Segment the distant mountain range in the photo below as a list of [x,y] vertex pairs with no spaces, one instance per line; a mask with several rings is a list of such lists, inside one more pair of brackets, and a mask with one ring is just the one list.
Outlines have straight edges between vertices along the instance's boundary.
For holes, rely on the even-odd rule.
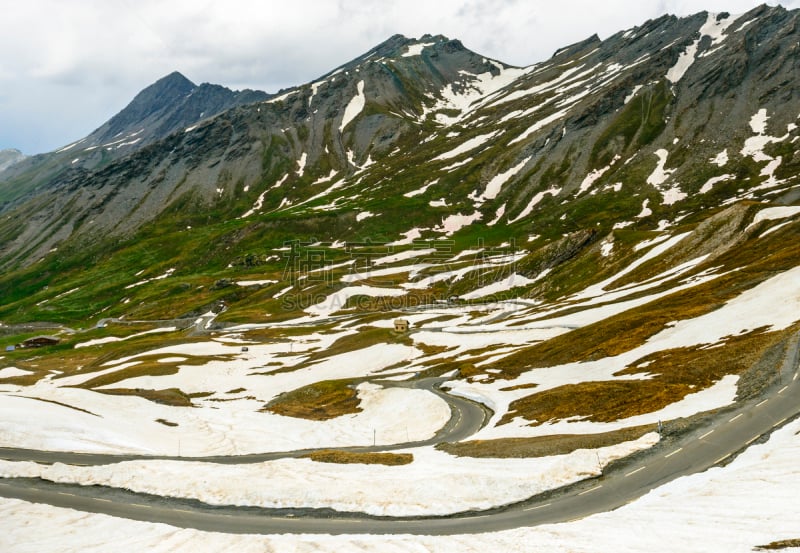
[[[11,299],[1,316],[17,313],[40,319],[58,316],[35,307],[33,291],[57,290],[90,277],[96,285],[83,298],[106,315],[127,314],[122,274],[149,266],[220,279],[257,259],[264,272],[280,273],[286,260],[264,261],[291,238],[328,244],[362,241],[410,248],[414,240],[450,240],[454,252],[480,245],[515,243],[527,252],[520,269],[533,283],[518,293],[561,293],[598,277],[586,263],[614,263],[614,256],[596,257],[597,248],[633,233],[707,227],[717,229],[691,252],[723,252],[734,246],[749,204],[790,205],[800,200],[800,157],[798,153],[800,101],[798,10],[762,6],[742,15],[700,13],[686,18],[664,16],[601,40],[596,36],[559,50],[548,61],[520,69],[485,57],[442,35],[412,39],[397,35],[318,79],[272,96],[256,91],[235,92],[212,84],[195,85],[176,72],[141,91],[127,107],[87,137],[57,151],[24,159],[0,156],[0,295]],[[177,293],[183,301],[161,303],[160,316],[174,315],[205,303]],[[140,301],[162,302],[157,295]],[[243,291],[231,302],[246,300]]]

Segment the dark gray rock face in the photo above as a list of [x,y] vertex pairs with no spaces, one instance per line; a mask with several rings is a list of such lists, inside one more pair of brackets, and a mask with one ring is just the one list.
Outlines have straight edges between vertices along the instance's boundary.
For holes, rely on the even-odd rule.
[[221,86],[205,83],[198,86],[178,72],[173,72],[141,91],[128,106],[88,136],[82,146],[100,146],[104,145],[117,146],[122,143],[133,143],[140,147],[146,145],[238,105],[264,100],[270,96],[266,93],[252,90],[234,91]]

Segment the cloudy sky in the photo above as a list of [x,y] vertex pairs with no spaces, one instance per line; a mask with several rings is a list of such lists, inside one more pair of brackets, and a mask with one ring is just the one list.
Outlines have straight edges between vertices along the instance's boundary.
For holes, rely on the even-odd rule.
[[[50,151],[86,135],[124,107],[138,91],[176,69],[196,83],[211,82],[237,89],[256,88],[270,92],[309,81],[358,55],[397,32],[415,38],[427,33],[457,38],[474,51],[520,67],[548,58],[556,49],[597,33],[602,38],[665,13],[688,15],[703,10],[741,13],[761,4],[764,0],[559,0],[215,0],[26,0],[0,0],[0,149],[17,148],[28,154]],[[767,1],[790,8],[800,8],[800,0]]]

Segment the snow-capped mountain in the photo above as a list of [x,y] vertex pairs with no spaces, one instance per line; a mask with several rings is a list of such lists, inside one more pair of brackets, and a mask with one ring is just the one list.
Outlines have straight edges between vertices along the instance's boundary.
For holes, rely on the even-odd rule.
[[[230,529],[227,509],[246,504],[248,519],[286,520],[288,533],[345,510],[334,531],[378,531],[356,520],[360,512],[375,516],[367,522],[425,523],[426,517],[446,517],[419,531],[494,531],[507,514],[519,526],[504,543],[484,537],[496,549],[539,548],[562,535],[527,525],[558,520],[564,534],[607,535],[609,544],[635,533],[631,550],[649,549],[666,534],[707,549],[746,550],[792,545],[796,503],[797,395],[800,391],[800,179],[799,11],[763,6],[742,15],[700,13],[688,18],[665,16],[601,40],[596,36],[559,50],[547,61],[520,69],[485,57],[444,36],[394,37],[315,80],[271,96],[222,90],[171,74],[143,91],[128,107],[93,134],[59,151],[21,161],[0,174],[0,439],[23,452],[25,461],[4,461],[4,475],[90,485],[80,495],[98,495],[91,508],[124,517],[115,488],[146,497],[135,516],[153,500],[159,523],[170,505],[178,509],[170,524],[188,524],[186,509],[225,518],[214,531]],[[51,455],[60,450],[102,452],[101,466],[73,466]],[[18,518],[54,520],[45,510],[3,500]],[[83,509],[71,486],[52,503]],[[121,464],[105,458],[107,452],[154,456]],[[566,512],[560,499],[608,514]],[[649,516],[662,533],[630,531]],[[266,453],[263,462],[239,464],[234,456]],[[752,496],[768,511],[753,518]],[[683,517],[687,500],[702,499]]]
[[[102,257],[110,244],[134,243],[142,236],[208,226],[216,247],[243,255],[298,235],[330,242],[364,238],[401,245],[416,239],[442,239],[501,234],[555,249],[560,264],[617,230],[662,230],[703,222],[727,206],[735,211],[751,200],[790,204],[797,199],[799,86],[796,69],[798,12],[764,6],[742,15],[701,13],[684,19],[668,15],[601,40],[597,36],[559,50],[548,61],[520,69],[484,57],[443,36],[395,37],[310,83],[269,98],[254,92],[235,93],[210,85],[196,86],[175,72],[140,93],[128,107],[87,138],[68,147],[64,154],[0,184],[7,203],[0,227],[0,263],[7,269],[22,268],[45,257],[64,258],[91,250]],[[97,163],[98,150],[132,147],[132,153]],[[531,265],[527,279],[555,264],[549,255]],[[294,229],[277,237],[274,228]],[[209,260],[192,259],[193,267]]]

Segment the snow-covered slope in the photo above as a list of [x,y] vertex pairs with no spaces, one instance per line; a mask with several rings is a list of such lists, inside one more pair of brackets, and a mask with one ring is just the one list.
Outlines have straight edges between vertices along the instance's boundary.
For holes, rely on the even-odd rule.
[[[445,37],[392,38],[307,85],[225,111],[96,168],[51,166],[28,189],[12,179],[0,184],[0,265],[0,346],[11,346],[0,359],[0,445],[58,450],[135,452],[190,457],[350,445],[399,444],[431,438],[450,416],[445,402],[429,391],[407,388],[422,377],[441,376],[449,393],[476,400],[492,411],[487,425],[460,443],[413,449],[414,461],[401,467],[320,467],[309,460],[284,460],[227,474],[245,482],[260,470],[281,481],[272,493],[251,497],[244,486],[227,486],[205,466],[175,461],[170,470],[193,469],[206,487],[172,486],[151,462],[127,464],[122,475],[113,470],[9,465],[7,471],[235,503],[360,509],[379,514],[441,513],[510,503],[548,487],[594,474],[602,458],[651,446],[658,423],[677,435],[744,399],[761,400],[780,375],[800,326],[800,169],[796,59],[799,12],[764,6],[742,15],[700,13],[687,19],[665,16],[601,41],[597,36],[560,50],[548,61],[518,69],[486,58]],[[579,551],[606,544],[582,541],[578,531],[625,527],[636,512],[656,514],[675,506],[675,492],[656,493],[623,510],[570,525],[484,537],[505,545],[528,537],[546,545],[562,535]],[[441,501],[443,493],[410,484],[424,473],[449,470],[460,484],[486,475],[481,484]],[[738,538],[708,530],[715,544],[752,546],[792,537],[771,522],[760,529],[751,524]],[[727,496],[714,481],[745,482],[742,472],[729,467],[697,476],[711,492],[707,512],[723,513]],[[392,484],[353,500],[348,494],[366,474]],[[301,478],[337,480],[326,496],[302,494]],[[57,334],[60,344],[36,350],[14,347],[43,332]],[[309,549],[369,543],[373,538],[308,540]],[[416,541],[433,549],[474,546],[458,537]],[[541,450],[555,435],[576,447],[555,456]],[[150,530],[194,543],[198,533]],[[631,535],[630,549],[647,546],[654,535]],[[517,472],[541,471],[542,479],[515,483]],[[380,547],[404,548],[409,540],[379,540]],[[286,545],[278,538],[244,544]],[[665,528],[684,530],[677,515]],[[785,521],[769,504],[770,521]],[[404,501],[386,503],[388,492]]]

